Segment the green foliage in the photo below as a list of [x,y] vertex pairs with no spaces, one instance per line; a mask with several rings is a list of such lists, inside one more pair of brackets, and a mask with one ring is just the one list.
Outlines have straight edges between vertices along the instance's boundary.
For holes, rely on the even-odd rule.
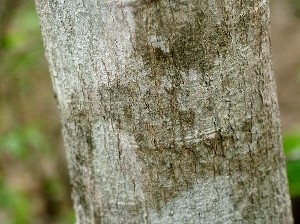
[[46,138],[38,128],[34,126],[24,126],[15,129],[0,136],[0,149],[3,156],[3,152],[4,152],[13,156],[20,159],[25,158],[30,155],[30,149],[44,150],[48,150],[49,148],[50,147]]
[[11,218],[11,220],[9,220],[9,223],[14,224],[23,224],[30,223],[30,220],[32,220],[31,208],[31,204],[29,198],[27,197],[21,192],[13,188],[8,187],[3,179],[0,179],[0,207],[5,210],[7,211]]
[[296,15],[296,16],[300,17],[300,0],[290,0],[291,4],[292,4],[292,8]]
[[5,40],[5,44],[4,48],[5,58],[2,58],[2,64],[4,71],[15,74],[21,74],[27,69],[33,69],[42,64],[41,59],[44,59],[39,56],[43,55],[43,47],[41,37],[41,33],[37,16],[33,5],[29,4],[25,4],[24,6],[19,8],[16,13],[16,16],[13,20],[4,38]]
[[35,10],[31,5],[27,4],[17,10],[17,15],[14,19],[6,36],[6,48],[9,49],[21,49],[25,47],[29,42],[33,42],[40,39],[40,33],[39,24]]
[[[69,198],[70,194],[67,184],[64,165],[57,167],[58,151],[54,148],[60,148],[60,142],[57,138],[57,124],[51,120],[51,109],[48,110],[50,102],[50,81],[45,60],[40,28],[33,1],[26,1],[16,9],[3,35],[4,40],[0,50],[0,77],[1,81],[0,96],[0,190],[0,222],[7,224],[47,223],[56,224],[70,224],[76,222]],[[46,106],[42,106],[43,102]]]
[[56,224],[74,224],[76,221],[75,213],[72,211],[70,211],[66,213],[65,214],[62,218],[61,216],[61,219],[56,222]]
[[[65,199],[65,192],[63,184],[60,179],[56,176],[39,175],[41,171],[36,169],[39,165],[39,160],[32,164],[34,158],[41,158],[42,154],[46,158],[51,159],[51,146],[47,138],[39,127],[35,125],[30,125],[28,126],[18,127],[0,136],[0,163],[4,166],[8,165],[7,160],[13,161],[20,166],[22,170],[30,175],[35,175],[34,181],[38,188],[34,190],[35,194],[40,194],[33,197],[34,192],[29,192],[17,184],[11,183],[6,178],[0,178],[0,210],[4,211],[7,217],[5,223],[10,224],[29,224],[36,220],[34,209],[39,198],[43,195],[47,201],[44,205],[46,210],[50,210],[50,214],[59,214],[59,216],[48,217],[50,218],[52,224],[70,224],[75,222],[74,212],[68,207],[64,208],[63,204]],[[36,198],[36,202],[31,199]]]
[[284,141],[283,141],[287,162],[287,171],[289,183],[290,191],[291,196],[293,197],[300,196],[300,133],[291,133],[293,134],[288,134],[284,136]]

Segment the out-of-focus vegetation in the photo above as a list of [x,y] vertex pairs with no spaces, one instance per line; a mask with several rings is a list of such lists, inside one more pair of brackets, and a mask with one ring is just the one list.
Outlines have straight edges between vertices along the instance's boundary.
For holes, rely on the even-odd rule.
[[300,1],[298,0],[290,0],[291,4],[293,7],[292,7],[294,12],[296,15],[296,16],[300,17]]
[[[2,13],[1,8],[3,4],[10,2],[9,6],[5,7],[6,13],[2,18],[0,25],[0,53],[0,223],[15,224],[39,223],[66,224],[75,222],[70,197],[70,190],[65,158],[63,150],[59,124],[59,117],[57,113],[55,102],[52,92],[51,83],[46,62],[43,55],[43,46],[37,16],[34,8],[33,1],[11,0],[0,0],[0,14]],[[284,134],[284,146],[287,159],[287,166],[290,189],[291,194],[293,198],[300,198],[300,132],[295,131]],[[284,94],[280,92],[283,120],[285,131],[295,119],[295,116],[285,116],[293,111],[286,105]],[[292,87],[284,83],[289,80],[282,75],[287,71],[277,69],[279,76],[279,91]],[[296,12],[300,12],[300,0],[290,0]],[[291,75],[297,76],[297,72]]]
[[300,133],[294,133],[286,134],[285,133],[283,142],[286,156],[288,177],[289,181],[290,193],[292,197],[300,197]]
[[5,7],[5,15],[0,15],[1,20],[0,27],[0,79],[0,223],[11,224],[43,223],[64,224],[74,223],[74,214],[70,198],[70,190],[65,158],[62,145],[58,116],[52,92],[50,78],[44,56],[44,52],[39,25],[33,1],[12,0],[15,4],[11,4],[10,0],[0,1],[0,14]]

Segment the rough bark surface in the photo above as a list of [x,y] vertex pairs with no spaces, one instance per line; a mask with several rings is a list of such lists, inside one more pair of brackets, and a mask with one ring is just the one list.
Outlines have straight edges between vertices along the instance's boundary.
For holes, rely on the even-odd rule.
[[270,57],[269,22],[268,2],[264,0],[103,0],[70,1],[56,0],[36,0],[48,60],[60,111],[73,189],[73,197],[78,223],[86,224],[95,223],[246,223],[292,223],[284,159],[282,149],[276,92]]

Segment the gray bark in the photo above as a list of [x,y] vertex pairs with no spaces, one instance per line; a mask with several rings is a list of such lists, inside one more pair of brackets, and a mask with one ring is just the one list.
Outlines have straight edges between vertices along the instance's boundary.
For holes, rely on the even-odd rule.
[[73,197],[78,223],[86,224],[93,223],[247,223],[292,223],[284,157],[282,149],[276,92],[270,55],[269,24],[269,9],[267,0],[168,0],[88,0],[84,1],[36,0],[36,5],[39,16],[54,88],[58,100],[73,189]]

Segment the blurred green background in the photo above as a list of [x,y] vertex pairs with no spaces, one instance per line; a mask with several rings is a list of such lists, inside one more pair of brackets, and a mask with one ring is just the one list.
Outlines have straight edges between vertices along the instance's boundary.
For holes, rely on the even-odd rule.
[[[0,223],[9,224],[45,223],[58,224],[67,224],[75,222],[70,195],[70,188],[60,128],[58,112],[52,90],[50,77],[45,59],[39,24],[33,1],[17,0],[0,0],[0,154]],[[300,152],[300,49],[300,7],[300,0],[291,0],[287,1],[273,0],[271,4],[272,22],[272,44],[275,74],[277,82],[286,157],[290,191],[292,197],[295,220],[300,223]]]

